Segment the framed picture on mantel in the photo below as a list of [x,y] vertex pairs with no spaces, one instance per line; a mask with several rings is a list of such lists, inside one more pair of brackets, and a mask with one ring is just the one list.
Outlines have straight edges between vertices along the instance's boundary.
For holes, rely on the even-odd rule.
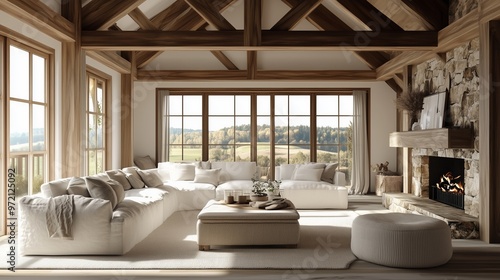
[[431,129],[442,128],[444,123],[445,113],[445,109],[447,96],[447,92],[439,93],[424,97],[423,105],[423,109],[421,113],[420,121],[420,125],[421,129]]

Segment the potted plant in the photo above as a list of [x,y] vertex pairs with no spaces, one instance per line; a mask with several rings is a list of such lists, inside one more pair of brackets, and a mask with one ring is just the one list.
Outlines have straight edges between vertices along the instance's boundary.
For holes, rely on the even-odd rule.
[[406,91],[399,95],[395,101],[397,109],[407,111],[410,117],[411,126],[418,121],[418,115],[423,108],[423,101],[424,97],[428,95],[425,91]]
[[252,180],[253,182],[252,194],[250,198],[253,201],[265,201],[271,198],[279,192],[279,186],[281,182],[276,180],[268,180],[264,181],[258,180]]

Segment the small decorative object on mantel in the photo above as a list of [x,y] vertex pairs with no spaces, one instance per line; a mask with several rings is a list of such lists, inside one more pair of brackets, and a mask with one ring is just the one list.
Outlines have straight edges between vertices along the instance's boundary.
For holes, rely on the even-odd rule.
[[272,199],[279,194],[279,188],[281,181],[273,180],[262,181],[258,180],[253,180],[253,187],[252,191],[253,195],[249,198],[253,201],[261,201],[270,200]]
[[416,123],[418,124],[419,114],[423,108],[424,98],[429,93],[425,91],[406,91],[399,95],[395,101],[397,109],[407,111],[410,117],[411,126],[413,130],[418,130],[417,127],[414,128],[413,124]]
[[397,172],[390,171],[388,168],[389,162],[387,161],[384,163],[383,163],[372,165],[372,170],[378,175],[385,175],[389,176],[397,174],[395,173]]

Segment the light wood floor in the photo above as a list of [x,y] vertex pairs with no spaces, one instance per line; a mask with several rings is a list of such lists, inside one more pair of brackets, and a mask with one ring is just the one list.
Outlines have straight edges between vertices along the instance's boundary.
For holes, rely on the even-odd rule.
[[[350,268],[345,270],[257,270],[184,270],[180,271],[166,270],[150,270],[80,271],[58,270],[47,271],[43,270],[18,271],[14,273],[7,271],[0,271],[0,279],[27,279],[48,280],[55,279],[86,280],[90,279],[107,280],[169,279],[260,279],[264,280],[271,279],[367,279],[448,279],[458,280],[465,279],[469,280],[482,279],[500,279],[500,244],[487,244],[479,240],[453,240],[454,253],[452,259],[446,264],[439,267],[427,269],[400,269],[385,267],[358,260],[351,264]],[[350,205],[368,205],[370,209],[382,208],[379,196],[364,196],[362,197],[350,197]]]

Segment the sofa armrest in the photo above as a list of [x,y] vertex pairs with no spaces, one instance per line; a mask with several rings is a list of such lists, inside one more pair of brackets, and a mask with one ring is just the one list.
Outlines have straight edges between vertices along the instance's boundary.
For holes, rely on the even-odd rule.
[[110,201],[99,199],[89,198],[78,195],[74,197],[74,202],[72,228],[72,239],[68,239],[50,238],[47,231],[46,218],[46,211],[49,198],[33,196],[28,196],[24,197],[19,200],[19,227],[20,253],[26,255],[70,255],[79,254],[83,255],[94,254],[119,254],[115,240],[120,243],[122,239],[114,238],[111,234],[111,225],[112,209]]
[[346,177],[345,173],[338,171],[336,171],[334,177],[334,184],[338,186],[346,186]]

